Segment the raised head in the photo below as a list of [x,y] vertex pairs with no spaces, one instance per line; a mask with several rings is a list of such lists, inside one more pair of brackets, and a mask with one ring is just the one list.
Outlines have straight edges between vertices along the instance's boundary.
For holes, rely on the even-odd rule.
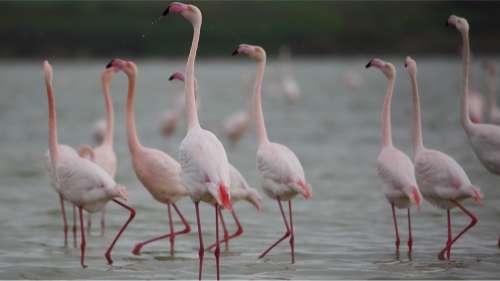
[[417,65],[415,61],[409,56],[407,56],[405,60],[405,67],[406,69],[410,75],[416,75],[417,73]]
[[266,53],[264,49],[262,47],[253,45],[245,44],[240,44],[232,54],[233,56],[235,55],[242,54],[247,56],[255,60],[260,61],[265,60],[266,58]]
[[391,63],[386,62],[378,58],[374,58],[368,62],[365,67],[367,68],[374,67],[379,68],[389,80],[395,78],[396,71],[394,65]]
[[202,15],[201,12],[198,7],[188,4],[177,2],[171,2],[167,7],[162,14],[162,16],[165,16],[169,14],[179,14],[181,15],[190,22],[194,25],[195,24],[200,24],[202,19]]
[[185,77],[183,73],[179,72],[177,72],[173,73],[169,78],[169,81],[176,80],[181,81],[185,81]]
[[464,18],[459,17],[455,15],[450,15],[447,21],[446,22],[446,26],[454,27],[459,31],[462,33],[470,31],[469,30],[469,25],[466,19]]
[[128,76],[135,75],[137,72],[137,67],[134,62],[124,60],[122,59],[112,59],[106,66],[107,69],[113,68],[114,71],[122,71]]

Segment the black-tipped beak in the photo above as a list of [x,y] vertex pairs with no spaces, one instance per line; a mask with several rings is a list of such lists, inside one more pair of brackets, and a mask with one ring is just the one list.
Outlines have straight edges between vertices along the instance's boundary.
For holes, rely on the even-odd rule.
[[367,68],[371,67],[371,62],[373,61],[369,61],[365,66],[365,68]]
[[162,14],[162,16],[166,16],[169,12],[169,10],[170,6],[168,6],[164,11]]
[[113,60],[111,60],[106,66],[106,68],[111,68],[113,63]]
[[238,55],[239,53],[237,48],[236,51],[235,49],[232,53],[232,56]]
[[168,80],[171,81],[173,80],[175,75],[173,73],[169,78]]

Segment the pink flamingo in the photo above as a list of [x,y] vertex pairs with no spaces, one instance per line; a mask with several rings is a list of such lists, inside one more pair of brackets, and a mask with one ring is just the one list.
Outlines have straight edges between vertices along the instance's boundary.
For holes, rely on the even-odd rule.
[[[231,195],[231,199],[233,204],[238,201],[243,200],[247,201],[259,210],[261,209],[261,202],[262,198],[256,189],[250,186],[243,176],[234,166],[229,163],[230,183],[229,190]],[[228,241],[243,234],[243,228],[233,208],[231,213],[237,227],[236,231],[232,234],[229,234],[223,217],[221,209],[219,209],[219,215],[223,227],[224,239],[219,242],[221,243],[225,243],[225,250],[228,251]],[[175,72],[170,76],[169,80],[175,80],[184,81],[185,79],[184,75],[180,72]],[[197,96],[197,84],[195,78],[195,100]],[[215,243],[206,248],[211,251],[216,245]]]
[[219,206],[231,209],[231,199],[228,184],[230,184],[228,159],[223,145],[213,133],[200,127],[196,106],[194,78],[194,64],[199,40],[202,21],[202,12],[195,6],[173,1],[162,14],[177,13],[181,15],[191,23],[194,29],[192,43],[186,67],[186,80],[185,85],[187,118],[188,122],[188,131],[180,146],[179,151],[183,182],[189,191],[195,206],[199,238],[199,280],[202,276],[204,249],[202,233],[199,212],[199,202],[203,201],[215,206],[216,246],[214,253],[216,260],[216,277],[220,280],[220,271],[219,224],[218,220]]
[[[461,33],[463,48],[462,59],[463,57],[463,89],[461,122],[464,129],[475,154],[486,169],[493,174],[500,175],[500,127],[492,124],[474,124],[468,117],[468,108],[470,61],[469,25],[466,19],[451,15],[447,21],[447,25],[453,26]],[[500,248],[500,238],[498,242]]]
[[135,210],[117,199],[120,198],[127,199],[126,187],[116,184],[112,177],[103,169],[91,161],[76,154],[72,151],[60,146],[57,139],[57,124],[55,98],[53,94],[53,88],[52,84],[53,76],[53,71],[51,66],[48,61],[44,61],[44,66],[45,82],[47,90],[49,113],[49,150],[51,165],[51,171],[57,187],[62,198],[77,206],[79,210],[81,237],[81,256],[80,260],[82,267],[86,267],[84,261],[86,244],[83,217],[83,209],[91,213],[101,210],[106,203],[111,200],[129,211],[131,215],[115,237],[105,254],[108,263],[112,264],[111,253],[115,244],[135,215]]
[[377,159],[377,169],[379,176],[384,184],[384,194],[391,205],[396,239],[395,243],[397,253],[399,250],[400,240],[396,215],[395,208],[403,209],[407,209],[409,237],[407,243],[411,254],[413,242],[411,228],[410,209],[413,202],[419,208],[421,197],[416,181],[413,164],[408,156],[394,146],[392,141],[391,118],[391,104],[396,76],[396,70],[393,64],[384,61],[374,57],[366,66],[366,68],[375,67],[381,70],[388,80],[387,93],[384,99],[384,105],[382,117],[382,133],[383,137],[382,148]]
[[[481,200],[482,195],[479,189],[473,186],[463,168],[451,157],[439,151],[428,149],[423,145],[421,123],[421,119],[419,99],[417,79],[417,66],[414,60],[407,56],[405,66],[409,74],[412,86],[414,114],[413,120],[414,124],[413,134],[415,173],[418,185],[424,198],[432,204],[439,208],[447,210],[448,228],[448,239],[444,248],[439,252],[438,256],[441,260],[450,258],[452,245],[468,230],[476,224],[477,220],[474,214],[461,205],[459,202],[466,199],[471,198],[478,202]],[[472,219],[470,224],[462,230],[459,234],[452,238],[451,227],[451,217],[450,210],[456,206]]]
[[[181,167],[177,161],[165,153],[159,150],[146,147],[141,144],[138,138],[135,125],[134,102],[137,68],[133,62],[119,59],[113,59],[107,66],[107,68],[114,68],[124,72],[128,78],[128,93],[126,109],[127,115],[127,133],[129,150],[131,155],[133,167],[137,177],[143,185],[151,194],[153,198],[159,202],[167,205],[170,233],[136,244],[131,253],[139,255],[142,248],[146,245],[162,239],[169,238],[170,248],[170,254],[174,256],[174,245],[176,236],[190,232],[190,227],[186,220],[176,205],[176,201],[188,195],[186,188],[182,184],[180,174]],[[184,230],[177,232],[174,231],[171,209],[173,207],[184,225]]]
[[484,64],[484,67],[488,74],[489,101],[490,102],[489,109],[489,122],[496,125],[500,125],[500,111],[496,103],[497,80],[496,75],[496,67],[493,62],[489,61]]
[[[254,99],[256,123],[258,136],[257,166],[263,189],[266,195],[277,201],[285,225],[286,231],[284,235],[260,255],[259,258],[263,257],[271,250],[282,241],[289,237],[289,241],[291,249],[291,262],[295,263],[294,244],[294,232],[292,216],[292,208],[291,199],[298,194],[302,194],[307,199],[311,197],[311,186],[307,184],[302,166],[296,155],[287,147],[278,143],[270,142],[268,138],[262,109],[261,94],[262,84],[266,63],[266,53],[264,49],[258,46],[242,44],[233,52],[233,55],[243,54],[257,61],[258,65],[254,90]],[[290,222],[288,222],[282,206],[282,201],[288,201]]]

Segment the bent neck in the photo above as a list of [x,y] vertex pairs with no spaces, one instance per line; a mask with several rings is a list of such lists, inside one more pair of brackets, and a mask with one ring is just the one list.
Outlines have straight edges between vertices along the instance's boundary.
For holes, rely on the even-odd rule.
[[255,80],[254,91],[255,114],[257,130],[259,145],[270,142],[269,141],[266,128],[265,123],[262,106],[262,86],[263,78],[265,70],[266,63],[266,59],[265,57],[258,62],[258,66]]
[[469,110],[469,76],[470,54],[470,48],[469,35],[467,31],[462,32],[463,46],[462,54],[463,62],[462,61],[463,67],[463,74],[462,72],[463,78],[463,90],[461,114],[461,119],[462,125],[467,133],[473,126],[471,119],[470,121]]
[[188,123],[188,129],[200,127],[197,110],[196,103],[195,91],[194,72],[194,64],[196,56],[199,41],[201,26],[201,21],[193,24],[193,30],[194,28],[192,43],[186,67],[186,77],[185,88],[186,100],[185,98]]
[[135,90],[136,78],[136,74],[132,74],[128,76],[129,83],[128,87],[127,106],[127,134],[129,149],[131,153],[133,153],[138,150],[141,146],[137,134],[135,122],[134,103]]
[[59,159],[58,141],[57,132],[57,125],[56,106],[55,97],[54,97],[52,85],[48,83],[46,83],[48,102],[48,111],[49,115],[48,119],[49,133],[49,152],[51,160],[53,166]]
[[110,93],[109,86],[110,82],[108,78],[103,78],[102,84],[103,86],[103,93],[105,102],[106,114],[106,129],[104,138],[103,143],[104,145],[113,146],[114,123],[114,112],[112,100]]
[[382,117],[382,126],[383,142],[383,146],[393,146],[392,140],[391,119],[391,105],[395,82],[396,76],[395,72],[392,77],[388,78],[387,91],[384,100],[383,110]]
[[417,80],[416,73],[410,74],[412,89],[413,111],[413,142],[414,154],[416,155],[418,151],[424,147],[422,138],[421,117],[420,100]]

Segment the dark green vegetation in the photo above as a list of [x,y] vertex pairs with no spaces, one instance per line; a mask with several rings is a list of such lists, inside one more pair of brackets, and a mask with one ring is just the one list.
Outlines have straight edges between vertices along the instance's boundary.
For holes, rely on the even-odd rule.
[[[500,16],[500,2],[381,2],[287,1],[201,1],[193,3],[199,6],[205,15],[200,50],[201,56],[229,56],[236,44],[243,42],[264,45],[270,54],[276,53],[280,45],[288,44],[296,54],[307,55],[372,53],[438,53],[455,52],[458,38],[457,33],[444,27],[447,16],[452,13],[468,18],[471,25],[472,46],[476,53],[493,53],[500,48],[500,38],[498,29]],[[2,37],[0,48],[0,57],[107,56],[173,56],[186,55],[191,37],[191,26],[180,17],[165,17],[156,24],[151,24],[163,11],[170,1],[147,2],[143,1],[88,1],[30,2],[20,1],[16,2],[0,2],[0,30]]]

